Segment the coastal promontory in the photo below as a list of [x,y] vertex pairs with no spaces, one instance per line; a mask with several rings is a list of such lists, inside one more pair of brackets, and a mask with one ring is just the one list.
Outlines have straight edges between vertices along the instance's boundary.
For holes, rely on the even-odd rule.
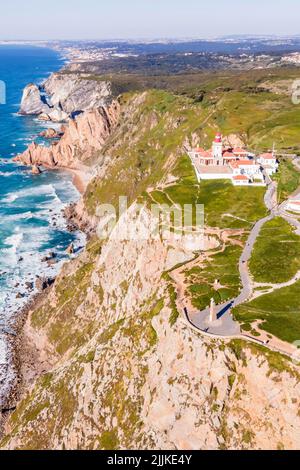
[[[198,181],[188,152],[192,147],[208,146],[218,129],[227,136],[226,142],[268,149],[274,140],[282,153],[289,147],[300,153],[298,133],[288,133],[290,118],[295,112],[285,93],[249,92],[249,73],[219,79],[214,73],[200,86],[205,90],[203,102],[198,100],[199,90],[191,91],[191,78],[180,77],[180,93],[170,78],[167,85],[176,89],[136,89],[136,80],[132,89],[120,96],[108,97],[106,81],[94,80],[94,90],[98,83],[104,94],[97,97],[94,109],[81,109],[89,92],[85,78],[77,101],[67,94],[74,83],[67,74],[51,78],[46,88],[66,112],[83,111],[71,118],[60,141],[45,149],[33,143],[17,160],[28,165],[66,166],[78,168],[82,163],[91,170],[93,176],[81,200],[73,209],[79,223],[89,223],[88,244],[78,256],[65,264],[55,281],[30,309],[23,332],[21,356],[24,374],[20,399],[6,423],[1,449],[88,449],[92,450],[163,449],[296,449],[300,447],[299,427],[300,370],[298,364],[289,353],[300,332],[294,317],[299,310],[299,280],[295,279],[278,288],[266,280],[268,291],[262,291],[263,284],[255,291],[256,309],[246,304],[237,321],[243,334],[213,335],[187,320],[205,309],[213,299],[216,306],[237,297],[242,289],[239,263],[252,229],[268,213],[265,201],[266,188],[262,185],[236,186],[226,179]],[[143,236],[152,230],[151,206],[188,207],[195,204],[205,205],[204,229],[191,247],[183,236],[178,238],[171,218],[162,227],[174,229],[169,238]],[[284,269],[275,256],[283,252],[290,265],[294,262],[292,247],[298,242],[285,227],[276,249],[271,249],[266,237],[259,241],[260,260],[268,257],[276,274]],[[129,206],[105,239],[98,236],[98,228],[102,221],[97,208],[116,207],[125,195]],[[282,158],[278,184],[284,197],[298,188],[299,174],[291,161]],[[260,76],[261,82],[270,80],[270,71]],[[282,84],[274,72],[273,81]],[[292,72],[284,71],[286,81]],[[271,138],[265,127],[273,129]],[[274,340],[277,348],[269,346]]]

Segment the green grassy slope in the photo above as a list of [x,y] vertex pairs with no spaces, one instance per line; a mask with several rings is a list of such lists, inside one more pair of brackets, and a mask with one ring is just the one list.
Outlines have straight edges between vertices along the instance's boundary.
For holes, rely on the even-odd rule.
[[277,217],[264,225],[256,242],[249,265],[250,270],[256,282],[275,283],[280,283],[285,282],[293,278],[300,268],[300,237],[294,233],[294,230],[284,219]]
[[[186,272],[186,278],[189,285],[187,293],[191,298],[193,306],[200,310],[205,309],[210,303],[211,298],[214,298],[216,304],[220,304],[237,296],[241,287],[240,279],[238,269],[238,261],[242,251],[242,248],[238,246],[228,246],[223,253],[219,253],[213,256],[210,261],[206,262],[203,268],[195,267]],[[216,278],[222,286],[216,290],[213,288]]]
[[299,71],[295,68],[282,68],[270,70],[255,70],[244,72],[225,71],[210,73],[181,74],[170,76],[163,75],[147,77],[134,74],[114,74],[106,76],[90,76],[94,80],[108,79],[113,82],[116,93],[132,92],[132,90],[148,90],[152,88],[164,89],[168,93],[184,97],[193,101],[198,107],[199,111],[206,111],[208,114],[199,115],[198,130],[204,144],[209,144],[217,127],[224,133],[240,133],[254,150],[260,151],[271,149],[274,142],[278,150],[300,152],[299,136],[300,106],[294,105],[291,98],[291,86],[293,81],[299,77]]
[[294,165],[291,160],[284,158],[280,158],[280,164],[278,173],[273,177],[278,183],[278,200],[280,203],[284,201],[294,192],[299,188],[300,184],[300,173]]
[[241,305],[233,310],[234,317],[243,323],[249,324],[257,320],[262,320],[263,322],[259,327],[281,339],[292,343],[300,338],[300,281],[291,286],[277,290],[270,294],[262,296],[248,303]]
[[[124,112],[117,130],[109,140],[102,153],[113,160],[117,159],[107,173],[106,182],[95,180],[90,186],[85,199],[89,212],[93,213],[97,200],[113,204],[118,196],[128,190],[129,184],[133,182],[130,195],[132,200],[150,186],[173,170],[175,160],[184,155],[184,146],[189,141],[197,140],[203,146],[209,147],[216,131],[220,130],[224,135],[235,134],[244,140],[253,151],[259,152],[271,149],[274,143],[278,151],[300,153],[299,135],[300,131],[300,106],[293,105],[289,93],[289,87],[295,76],[295,71],[287,69],[278,71],[261,71],[257,73],[225,73],[214,76],[207,74],[198,74],[187,77],[165,77],[167,91],[152,90],[145,92],[144,99],[140,99],[140,95],[130,91],[121,97]],[[296,184],[295,177],[287,163],[282,171],[282,194],[285,195],[287,185],[292,189]],[[203,101],[198,100],[199,93],[203,93]]]

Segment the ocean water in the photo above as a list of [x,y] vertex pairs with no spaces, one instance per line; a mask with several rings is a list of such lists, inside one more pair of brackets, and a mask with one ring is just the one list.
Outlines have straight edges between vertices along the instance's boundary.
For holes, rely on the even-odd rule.
[[[0,46],[0,80],[6,82],[6,104],[0,105],[0,402],[12,380],[9,360],[10,352],[9,339],[13,337],[13,320],[15,312],[25,304],[33,293],[29,291],[26,282],[35,282],[37,275],[54,276],[67,257],[66,249],[72,241],[78,249],[85,242],[81,233],[68,233],[62,211],[67,204],[78,199],[80,195],[72,183],[72,177],[64,172],[46,171],[37,176],[31,175],[29,169],[12,162],[13,157],[24,150],[28,144],[34,140],[42,144],[48,145],[37,135],[50,124],[40,123],[35,117],[22,117],[17,114],[19,107],[23,89],[29,82],[40,83],[52,72],[61,68],[63,64],[62,60],[56,52],[45,48],[22,46]],[[41,260],[50,252],[54,252],[58,259],[54,266],[49,266]]]

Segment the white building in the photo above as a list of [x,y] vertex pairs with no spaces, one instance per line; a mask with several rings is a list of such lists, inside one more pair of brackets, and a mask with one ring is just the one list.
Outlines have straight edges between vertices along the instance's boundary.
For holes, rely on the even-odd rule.
[[223,179],[230,179],[234,185],[265,184],[261,165],[254,159],[252,154],[246,149],[238,148],[225,148],[222,140],[222,136],[219,132],[213,141],[211,150],[207,151],[201,147],[188,152],[194,167],[198,181],[204,180]]
[[240,175],[244,175],[248,177],[250,179],[256,179],[262,181],[263,181],[263,174],[261,170],[261,166],[253,159],[239,159],[235,161],[234,161],[229,164],[233,171],[233,176]]
[[271,176],[277,172],[279,165],[276,157],[274,152],[270,153],[267,153],[261,154],[257,160],[263,167],[266,171],[269,176]]

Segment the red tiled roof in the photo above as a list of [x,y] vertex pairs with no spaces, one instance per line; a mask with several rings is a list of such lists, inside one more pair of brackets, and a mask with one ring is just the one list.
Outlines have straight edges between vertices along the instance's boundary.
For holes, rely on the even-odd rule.
[[231,158],[236,159],[236,157],[232,152],[226,151],[223,153],[223,157],[226,158]]
[[247,180],[248,182],[249,178],[247,176],[243,175],[236,175],[232,177],[234,178],[232,179],[237,180]]
[[257,165],[257,163],[253,160],[237,160],[232,162],[229,164],[236,168],[238,168],[240,166],[244,166],[249,165],[247,166]]

